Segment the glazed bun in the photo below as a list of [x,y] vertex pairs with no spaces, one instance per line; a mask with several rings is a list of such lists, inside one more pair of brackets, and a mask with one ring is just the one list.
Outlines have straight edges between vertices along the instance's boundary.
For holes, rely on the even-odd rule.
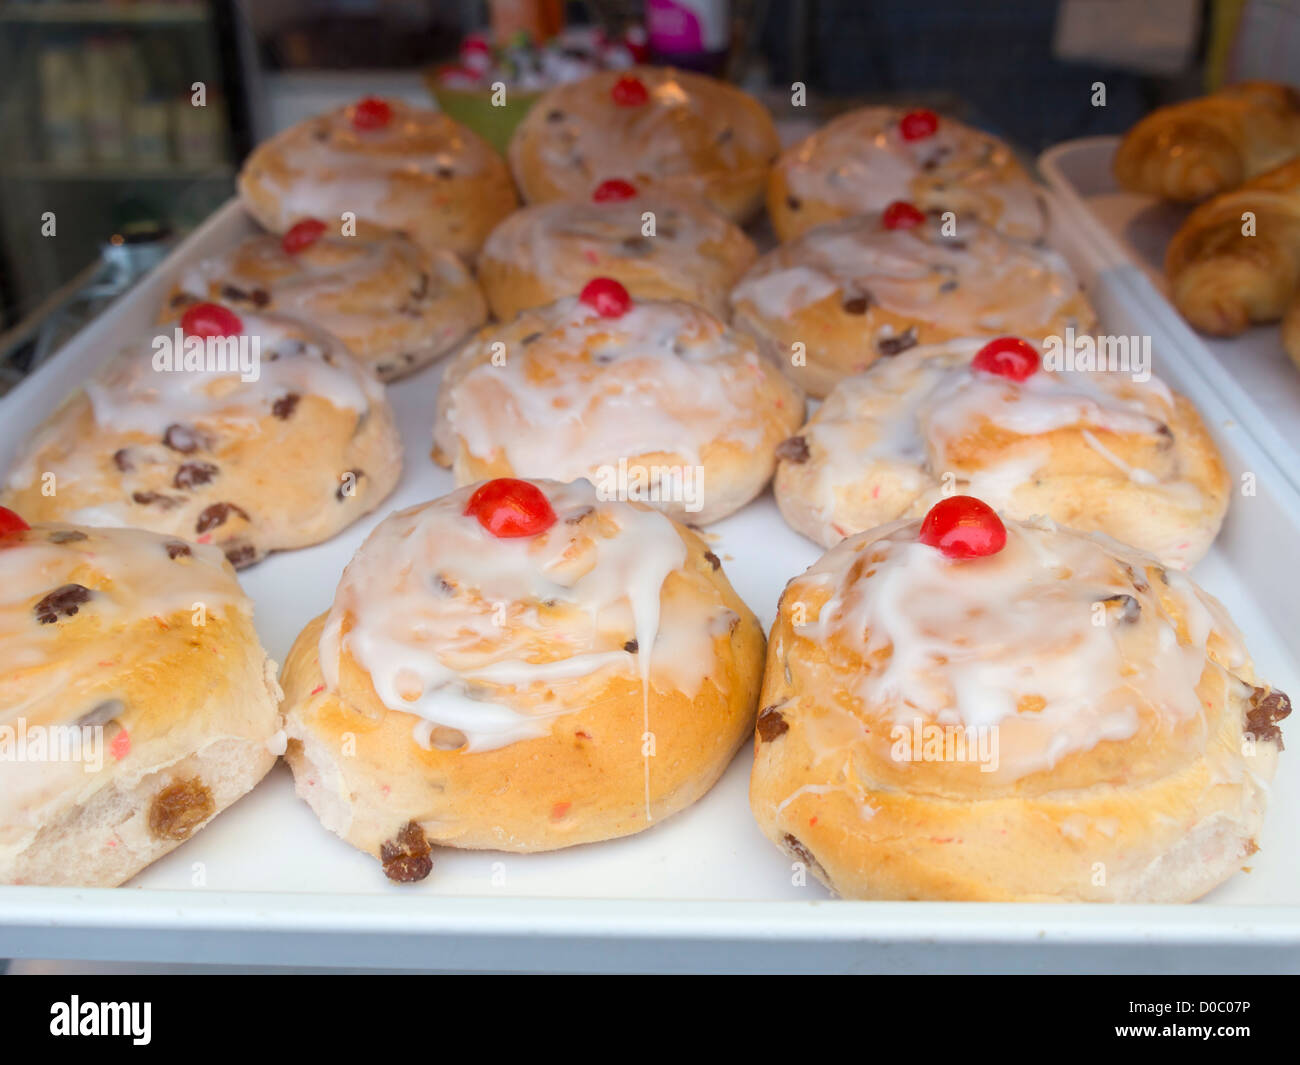
[[486,303],[473,277],[455,254],[444,249],[429,251],[396,234],[372,240],[330,235],[319,220],[305,220],[283,237],[266,235],[250,237],[225,254],[197,264],[178,278],[159,320],[170,321],[194,303],[218,299],[241,311],[270,311],[309,322],[339,338],[356,359],[386,381],[420,369],[442,355],[487,319]]
[[566,296],[577,296],[592,277],[612,277],[622,283],[634,297],[650,299],[680,299],[699,304],[718,316],[726,316],[728,291],[758,256],[754,245],[738,227],[700,203],[662,193],[638,196],[630,183],[617,182],[596,194],[621,198],[590,201],[556,201],[523,209],[510,216],[491,233],[478,262],[478,275],[495,317],[507,322],[522,310],[544,305]]
[[731,85],[703,75],[661,67],[637,67],[630,70],[601,72],[548,90],[535,103],[512,137],[507,158],[524,199],[531,204],[559,199],[587,200],[606,179],[623,179],[646,191],[668,191],[701,201],[736,222],[744,222],[760,209],[768,170],[780,147],[772,117],[757,100]]
[[[1043,514],[1062,524],[1105,533],[1155,555],[1168,565],[1186,569],[1205,554],[1218,532],[1228,505],[1230,480],[1218,451],[1193,405],[1153,377],[1142,383],[1120,372],[1048,370],[1028,344],[1009,338],[997,341],[967,340],[911,350],[840,383],[800,432],[781,446],[774,488],[779,507],[791,527],[824,546],[898,518],[923,515],[942,495],[957,491],[977,495],[1016,519]],[[1023,380],[982,369],[979,351],[1010,346],[1038,366]]]
[[248,791],[269,771],[283,745],[274,667],[259,643],[248,602],[220,551],[143,531],[42,524],[0,538],[0,749],[7,749],[0,761],[0,884],[117,886],[183,842]]
[[[202,330],[216,326],[240,331],[205,347],[201,336],[166,329],[118,352],[34,434],[9,476],[0,500],[32,520],[137,527],[220,547],[237,568],[254,563],[270,552],[307,546],[328,539],[379,504],[395,486],[401,470],[401,444],[382,384],[354,361],[338,340],[299,321],[270,314],[233,313],[223,305],[199,304],[188,310],[185,321]],[[194,365],[168,361],[159,341],[168,341],[177,360],[189,358],[181,346],[197,340]],[[207,359],[227,359],[227,369]]]
[[313,218],[338,226],[347,212],[356,217],[356,236],[364,238],[392,231],[402,233],[430,252],[448,248],[471,262],[489,231],[517,205],[516,194],[503,158],[484,140],[443,113],[395,101],[369,98],[292,126],[256,147],[244,164],[238,179],[239,194],[248,210],[261,225],[275,233],[284,233],[301,220]]
[[1038,188],[1003,141],[948,117],[922,110],[910,112],[891,107],[866,107],[842,115],[783,152],[772,169],[767,192],[768,212],[780,241],[792,240],[818,225],[861,214],[877,214],[893,201],[910,201],[925,211],[955,212],[960,225],[973,219],[1016,239],[1037,240],[1046,233],[1045,204]]
[[[601,502],[589,483],[497,481],[391,515],[374,530],[345,571],[330,612],[310,623],[296,641],[285,668],[287,755],[299,791],[328,829],[381,861],[390,880],[423,880],[432,867],[431,846],[527,852],[547,850],[637,833],[693,803],[713,785],[751,729],[762,662],[763,634],[699,536],[638,503]],[[502,519],[530,524],[499,537],[484,527]]]
[[1179,902],[1195,899],[1230,877],[1254,851],[1281,741],[1276,722],[1290,712],[1287,697],[1257,679],[1240,635],[1220,604],[1180,574],[1108,538],[1060,529],[1045,520],[1005,523],[1005,547],[982,557],[950,558],[965,546],[987,553],[996,543],[973,535],[998,519],[976,500],[956,496],[944,503],[965,513],[890,524],[847,539],[786,587],[770,640],[750,798],[761,830],[843,898],[885,900]]
[[1013,333],[1038,339],[1070,329],[1087,332],[1095,316],[1067,262],[1056,252],[1009,239],[974,221],[958,222],[955,237],[946,236],[940,220],[913,215],[914,228],[887,228],[891,217],[864,216],[821,227],[761,257],[731,293],[735,325],[759,338],[762,349],[812,396],[824,397],[837,381],[909,348],[958,337]]
[[629,498],[650,502],[682,521],[705,524],[730,514],[761,492],[773,474],[776,446],[802,422],[803,398],[758,352],[749,338],[733,331],[702,308],[679,301],[628,300],[623,292],[616,316],[605,316],[581,299],[568,298],[521,314],[510,323],[486,327],[448,363],[437,398],[434,458],[452,468],[458,485],[498,476],[591,479],[607,498]]

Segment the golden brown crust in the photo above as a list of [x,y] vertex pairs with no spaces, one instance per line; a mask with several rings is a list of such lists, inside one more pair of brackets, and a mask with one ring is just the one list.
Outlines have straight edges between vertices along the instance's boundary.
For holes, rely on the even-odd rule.
[[381,859],[387,847],[390,860],[415,853],[401,842],[414,823],[433,846],[536,852],[636,833],[695,802],[712,786],[752,728],[763,649],[762,631],[696,534],[678,525],[689,557],[663,585],[661,632],[679,623],[680,611],[711,597],[735,614],[735,622],[713,639],[714,666],[695,697],[655,680],[647,709],[655,754],[644,757],[645,706],[636,676],[603,674],[566,683],[555,689],[570,709],[554,719],[547,735],[488,750],[424,748],[413,739],[416,716],[389,710],[380,702],[368,677],[349,653],[342,656],[339,690],[327,689],[319,661],[323,617],[310,622],[296,641],[284,669],[289,760],[300,793],[330,828],[359,848]]
[[[1181,720],[1134,692],[1137,727],[1060,757],[1050,768],[1007,779],[967,758],[899,756],[892,709],[864,702],[853,694],[858,678],[891,669],[902,649],[888,646],[864,658],[851,638],[810,632],[833,590],[796,578],[786,590],[770,638],[759,721],[780,722],[757,734],[750,795],[755,816],[767,837],[840,895],[848,898],[1009,901],[1188,901],[1229,877],[1252,850],[1262,817],[1264,787],[1275,769],[1278,744],[1246,735],[1256,685],[1249,659],[1238,660],[1234,633],[1215,627],[1195,693],[1204,712]],[[1123,623],[1122,660],[1141,662],[1158,640],[1157,626],[1177,633],[1180,644],[1189,644],[1198,630],[1180,589],[1169,588],[1158,566],[1117,555],[1106,589],[1126,587],[1136,615]],[[857,552],[856,581],[884,580],[873,545],[876,538],[914,535],[916,523],[865,533],[835,550]],[[1025,660],[1024,677],[1042,679],[1042,667]],[[1005,760],[1013,722],[1001,724]],[[990,632],[990,657],[1007,654]],[[1092,677],[1099,693],[1114,681]]]
[[[274,765],[273,739],[281,726],[274,664],[269,662],[254,630],[250,604],[219,551],[136,530],[37,524],[0,545],[0,568],[11,596],[0,607],[0,721],[10,742],[16,733],[49,738],[49,750],[80,750],[78,759],[51,758],[39,766],[0,759],[0,883],[111,886],[120,883],[185,840],[252,787]],[[80,748],[67,748],[75,732]]]
[[1294,88],[1278,83],[1251,81],[1234,85],[1207,96],[1158,109],[1135,125],[1118,145],[1113,169],[1120,183],[1130,190],[1181,202],[1194,202],[1232,188],[1300,154],[1300,96]]
[[1217,336],[1237,335],[1254,323],[1278,321],[1300,287],[1300,158],[1259,176],[1239,188],[1217,196],[1196,208],[1177,231],[1166,252],[1165,265],[1174,303],[1187,320],[1200,331]]
[[[734,221],[743,223],[760,208],[768,169],[780,146],[771,117],[756,99],[728,84],[699,74],[660,67],[638,67],[623,71],[607,71],[551,89],[538,100],[513,135],[507,157],[524,199],[531,204],[566,198],[586,199],[604,179],[624,179],[645,190],[661,189],[701,200]],[[610,93],[621,78],[636,78],[647,88],[649,99],[639,106],[619,106]]]

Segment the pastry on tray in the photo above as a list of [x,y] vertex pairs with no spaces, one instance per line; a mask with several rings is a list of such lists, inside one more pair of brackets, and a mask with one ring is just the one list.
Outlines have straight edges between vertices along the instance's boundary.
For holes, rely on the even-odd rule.
[[12,511],[0,507],[0,806],[0,883],[114,887],[175,848],[251,789],[270,770],[283,744],[274,662],[269,661],[252,623],[252,608],[220,550],[151,532],[50,523],[30,525]]
[[940,220],[901,200],[876,215],[865,215],[817,228],[761,257],[731,292],[734,325],[757,336],[763,350],[812,396],[824,397],[837,381],[912,347],[956,337],[1011,333],[1036,338],[1090,330],[1095,316],[1073,272],[1059,253],[1008,238],[971,219],[959,221],[954,233]]
[[1173,301],[1182,315],[1198,330],[1215,336],[1235,336],[1255,323],[1279,321],[1300,291],[1300,159],[1295,159],[1195,208],[1176,233],[1166,250],[1165,267]]
[[737,222],[743,222],[760,210],[769,167],[779,151],[779,142],[771,116],[757,100],[730,84],[699,74],[662,67],[636,67],[628,70],[603,72],[550,89],[539,98],[512,136],[508,156],[516,183],[528,203],[570,198],[585,200],[607,179],[624,179],[642,190],[673,192],[701,201]]
[[843,114],[800,142],[784,151],[772,169],[767,192],[768,212],[780,240],[790,241],[818,225],[861,214],[877,215],[893,201],[907,201],[928,212],[953,212],[960,222],[974,219],[1017,239],[1038,240],[1047,229],[1042,194],[1004,141],[932,110],[872,106]]
[[385,230],[401,232],[430,252],[448,248],[470,262],[491,229],[517,205],[516,195],[505,161],[488,143],[441,112],[369,96],[357,102],[294,125],[257,146],[245,162],[238,178],[239,195],[254,218],[270,231],[283,234],[299,221],[313,217],[334,226],[347,221],[355,222],[355,236],[368,237]]
[[33,434],[4,483],[0,501],[32,520],[137,527],[219,547],[237,568],[254,563],[271,551],[303,547],[328,539],[378,505],[397,484],[403,451],[383,386],[330,335],[294,319],[203,302],[189,307],[179,322],[118,351]]
[[618,281],[597,277],[578,296],[523,312],[510,323],[487,326],[447,364],[437,399],[434,458],[452,468],[458,485],[498,476],[591,479],[604,496],[652,502],[683,522],[708,523],[732,513],[764,490],[775,466],[776,447],[803,421],[803,397],[756,348],[752,340],[699,307],[685,302],[632,299]]
[[693,531],[638,503],[601,501],[591,484],[503,479],[482,483],[387,517],[369,536],[345,571],[329,612],[306,625],[285,665],[287,756],[299,792],[329,830],[378,859],[392,881],[421,881],[432,869],[434,847],[540,852],[637,833],[695,802],[713,785],[752,730],[764,646],[759,624],[728,583],[719,560]]
[[738,227],[700,202],[663,192],[642,193],[630,182],[613,178],[596,187],[590,201],[564,200],[530,206],[508,217],[491,233],[478,260],[478,276],[495,317],[507,322],[520,311],[578,294],[592,277],[608,276],[622,283],[635,298],[686,299],[722,316],[727,315],[727,296],[733,284],[758,256],[754,245]]
[[1116,178],[1127,189],[1173,201],[1194,202],[1230,189],[1300,155],[1300,90],[1278,83],[1249,80],[1199,98],[1159,108],[1136,124],[1121,141],[1113,162]]
[[902,517],[921,516],[942,496],[958,490],[979,496],[1014,518],[1046,515],[1064,525],[1102,532],[1157,555],[1167,565],[1186,569],[1204,555],[1217,534],[1228,505],[1231,478],[1195,407],[1156,378],[1114,371],[1049,368],[1037,350],[1021,337],[958,340],[911,350],[841,382],[800,431],[781,446],[773,491],[789,525],[824,546]]
[[892,523],[846,539],[786,587],[772,632],[756,733],[750,800],[760,828],[797,865],[845,898],[1003,901],[1178,902],[1196,899],[1233,875],[1253,855],[1282,739],[1277,723],[1291,711],[1287,697],[1256,676],[1247,649],[1223,607],[1181,574],[1109,538],[1067,530],[1044,519],[1004,520],[977,498],[952,495],[920,518]]
[[173,319],[194,303],[218,299],[239,311],[271,311],[310,322],[338,337],[355,357],[387,381],[419,369],[438,358],[486,320],[487,306],[478,285],[460,259],[447,249],[428,251],[396,233],[372,240],[341,236],[338,224],[330,225],[319,219],[303,219],[282,236],[253,235],[224,254],[202,261],[180,274],[162,311],[161,321]]

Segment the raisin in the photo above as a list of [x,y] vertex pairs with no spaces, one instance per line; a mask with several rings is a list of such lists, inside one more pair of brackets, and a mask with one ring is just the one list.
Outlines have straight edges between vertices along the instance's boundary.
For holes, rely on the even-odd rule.
[[174,497],[152,491],[139,491],[132,494],[132,501],[140,505],[155,505],[164,510],[169,510],[175,507],[179,501]]
[[232,503],[221,502],[210,505],[201,512],[196,523],[196,530],[198,534],[202,534],[222,525],[227,521],[232,513],[247,521],[251,520],[246,512]]
[[149,827],[155,838],[179,841],[187,840],[195,830],[215,812],[215,804],[209,788],[197,777],[173,782],[155,795],[149,808]]
[[879,338],[876,345],[878,350],[882,355],[891,356],[896,355],[913,347],[917,344],[917,332],[915,327],[910,327],[902,333],[892,336]]
[[796,435],[781,442],[777,447],[775,453],[778,459],[798,464],[808,461],[810,453],[806,438],[800,435]]
[[270,304],[271,300],[271,294],[263,289],[258,288],[251,291],[251,299],[255,307],[259,308],[263,308]]
[[1141,608],[1139,602],[1132,596],[1122,593],[1106,597],[1100,601],[1107,605],[1107,613],[1117,615],[1115,619],[1122,623],[1135,623],[1141,615]]
[[130,456],[129,448],[117,449],[113,456],[114,463],[118,470],[122,472],[130,472],[135,468]]
[[281,420],[287,420],[294,412],[301,398],[299,394],[290,392],[276,399],[272,406],[272,412],[275,417]]
[[869,298],[863,294],[843,301],[842,308],[846,313],[853,315],[861,315],[865,314],[870,304]]
[[563,121],[565,117],[565,113],[561,110],[557,109],[552,109],[547,115],[547,121],[553,123]]
[[228,284],[222,287],[220,294],[223,299],[234,301],[249,301],[250,297],[249,293],[233,285]]
[[716,571],[721,568],[721,564],[720,560],[716,554],[710,550],[704,552],[703,558],[709,562],[713,570]]
[[824,877],[824,870],[803,844],[794,835],[786,833],[784,837],[784,842],[788,850],[803,863],[806,867],[817,871]]
[[87,534],[78,530],[56,530],[50,534],[48,538],[51,543],[60,544],[83,541],[87,539]]
[[183,557],[190,557],[192,554],[192,550],[189,545],[179,541],[172,541],[165,544],[165,549],[170,559],[174,560]]
[[776,706],[770,706],[761,710],[757,719],[757,732],[761,742],[772,742],[789,730],[789,726]]
[[165,431],[161,441],[170,449],[186,454],[192,453],[198,449],[200,445],[199,437],[194,430],[179,424],[171,424]]
[[791,195],[786,197],[786,203],[788,208],[793,211],[801,209],[802,205],[801,201],[797,198]]
[[39,623],[46,624],[55,622],[61,617],[70,617],[78,613],[80,607],[91,599],[93,593],[86,587],[75,583],[64,585],[49,593],[36,604],[34,611]]
[[417,882],[426,878],[432,870],[431,849],[422,827],[414,821],[408,821],[394,838],[381,844],[380,858],[385,874],[390,880],[401,883]]
[[623,650],[630,654],[637,654],[639,649],[639,644],[636,639],[632,639],[625,642]]
[[219,468],[211,463],[201,462],[184,463],[178,468],[173,480],[173,486],[179,489],[191,489],[208,483],[219,473]]
[[1255,687],[1252,692],[1245,722],[1246,731],[1255,736],[1256,740],[1263,742],[1276,741],[1279,750],[1284,749],[1280,730],[1276,723],[1290,715],[1292,709],[1289,697],[1281,691]]
[[239,569],[251,564],[257,560],[257,551],[253,544],[230,545],[225,550],[225,555],[227,559],[234,568]]

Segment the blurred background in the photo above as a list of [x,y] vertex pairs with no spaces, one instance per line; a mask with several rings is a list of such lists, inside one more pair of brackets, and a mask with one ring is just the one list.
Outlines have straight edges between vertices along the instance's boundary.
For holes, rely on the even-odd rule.
[[[540,89],[599,68],[649,60],[689,66],[729,78],[764,98],[791,139],[838,110],[878,100],[930,106],[987,127],[1032,156],[1051,143],[1080,136],[1121,132],[1154,105],[1253,76],[1300,83],[1300,0],[765,0],[257,0],[0,0],[0,385],[40,360],[232,194],[239,163],[256,141],[312,114],[373,92],[442,107],[501,143]],[[496,82],[507,86],[508,107],[492,108],[487,98]],[[791,109],[791,85],[807,86],[808,107]],[[1104,86],[1104,107],[1096,103],[1096,85]],[[56,224],[58,241],[42,238]]]

